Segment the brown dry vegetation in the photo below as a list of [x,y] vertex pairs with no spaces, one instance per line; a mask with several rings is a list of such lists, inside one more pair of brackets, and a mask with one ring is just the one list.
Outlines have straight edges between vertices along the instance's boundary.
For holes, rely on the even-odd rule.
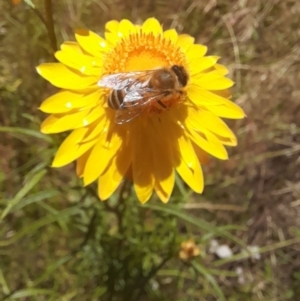
[[[221,55],[223,64],[227,65],[236,84],[233,90],[234,101],[243,107],[247,115],[246,120],[229,122],[238,137],[239,146],[230,150],[230,160],[223,162],[212,159],[209,165],[205,167],[206,187],[203,196],[192,195],[187,202],[186,209],[194,208],[193,214],[214,224],[242,225],[245,230],[239,230],[234,234],[248,245],[263,247],[261,260],[232,260],[219,269],[234,271],[237,266],[244,269],[245,282],[241,284],[234,278],[219,276],[219,283],[226,295],[226,300],[262,300],[271,301],[300,300],[300,171],[299,167],[300,133],[300,0],[230,0],[186,1],[179,0],[143,1],[92,0],[80,1],[54,1],[54,13],[56,34],[60,44],[64,40],[73,39],[74,28],[85,27],[102,34],[104,22],[113,19],[129,18],[134,22],[140,22],[148,17],[154,16],[162,22],[165,28],[174,27],[179,31],[195,36],[198,43],[206,44],[209,48],[209,54]],[[46,31],[34,13],[24,3],[14,6],[7,0],[0,4],[0,125],[37,130],[43,117],[37,108],[43,99],[55,90],[38,77],[34,69],[40,62],[52,60]],[[25,288],[53,262],[71,252],[71,240],[79,242],[78,229],[64,231],[58,236],[57,231],[47,226],[33,233],[26,233],[9,244],[4,243],[28,224],[44,216],[49,207],[36,205],[25,211],[15,211],[0,222],[0,258],[0,297]],[[49,164],[53,149],[47,149],[49,141],[0,130],[0,198],[0,208],[5,209],[6,200],[11,199],[22,188],[32,169],[40,170]],[[101,300],[91,298],[92,284],[87,284],[73,296],[71,289],[81,282],[76,275],[89,272],[73,270],[67,277],[65,268],[60,268],[56,275],[48,276],[40,282],[44,289],[55,287],[63,298],[58,300]],[[202,289],[191,290],[194,282],[185,282],[185,289],[174,287],[178,282],[165,285],[162,278],[160,285],[171,293],[159,300],[215,300],[210,293],[203,293]],[[62,187],[70,183],[77,184],[69,167],[61,170],[47,169],[47,174],[35,189]],[[72,205],[74,196],[71,192],[63,197],[52,194],[48,204],[60,211]],[[236,244],[223,240],[237,253],[241,249]],[[24,297],[20,300],[48,300],[47,297]],[[208,256],[205,261],[214,268],[215,259]],[[33,1],[42,12],[44,7],[41,1]],[[59,277],[65,279],[63,284],[59,282]]]

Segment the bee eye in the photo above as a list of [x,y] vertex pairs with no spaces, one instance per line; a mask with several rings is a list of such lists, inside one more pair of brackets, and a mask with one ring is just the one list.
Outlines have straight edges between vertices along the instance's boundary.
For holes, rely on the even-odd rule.
[[178,78],[179,81],[184,88],[187,85],[188,77],[187,73],[184,68],[183,66],[174,65],[174,66],[171,67],[171,68],[174,72]]

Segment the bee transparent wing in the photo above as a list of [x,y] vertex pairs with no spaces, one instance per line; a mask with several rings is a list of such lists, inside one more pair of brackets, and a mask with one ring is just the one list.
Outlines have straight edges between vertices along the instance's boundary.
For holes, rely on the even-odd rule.
[[99,87],[108,88],[116,90],[125,90],[129,91],[137,89],[140,89],[147,86],[152,74],[155,70],[148,70],[144,71],[140,71],[130,72],[118,73],[105,76],[100,80],[98,81],[98,85]]
[[123,100],[123,104],[121,104],[125,107],[129,107],[136,106],[142,99],[142,101],[156,95],[157,94],[161,94],[161,90],[159,91],[154,90],[150,88],[142,88],[140,89],[134,89],[130,91],[127,92]]
[[108,88],[118,90],[122,90],[131,85],[136,81],[135,75],[134,75],[130,73],[117,73],[115,74],[109,75],[104,77],[99,81],[98,82],[98,86],[105,88]]
[[133,101],[128,102],[124,104],[124,101],[123,103],[119,110],[116,111],[115,118],[115,122],[118,124],[122,124],[130,121],[138,116],[145,111],[145,109],[149,107],[154,102],[159,100],[169,92],[163,91],[165,92],[159,91],[155,91],[155,94],[152,89],[152,93],[147,96],[145,95],[144,94],[142,98],[140,97],[133,102]]
[[116,111],[115,116],[115,122],[118,124],[123,124],[128,122],[132,120],[141,114],[141,109],[139,109],[129,110],[125,108],[124,108]]

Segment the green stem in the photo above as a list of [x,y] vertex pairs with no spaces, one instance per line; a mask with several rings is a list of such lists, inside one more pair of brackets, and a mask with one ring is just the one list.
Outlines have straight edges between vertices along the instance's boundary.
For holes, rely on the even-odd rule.
[[52,5],[52,0],[44,0],[45,9],[46,15],[46,24],[45,24],[47,29],[49,40],[50,38],[51,47],[54,53],[55,52],[57,51],[57,41],[54,28],[53,14]]
[[162,260],[160,264],[150,271],[148,275],[144,278],[142,278],[141,282],[136,285],[140,288],[139,289],[134,299],[131,299],[131,301],[139,301],[145,289],[145,287],[149,282],[157,273],[160,269],[162,269],[165,264],[171,259],[174,257],[172,255],[168,255],[165,259]]

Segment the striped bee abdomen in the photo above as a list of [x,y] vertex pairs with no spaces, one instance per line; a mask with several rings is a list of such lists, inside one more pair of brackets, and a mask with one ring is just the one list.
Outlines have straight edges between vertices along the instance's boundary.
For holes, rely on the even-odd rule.
[[125,91],[123,90],[112,90],[109,96],[108,103],[109,107],[115,110],[118,110],[122,104],[125,96]]

